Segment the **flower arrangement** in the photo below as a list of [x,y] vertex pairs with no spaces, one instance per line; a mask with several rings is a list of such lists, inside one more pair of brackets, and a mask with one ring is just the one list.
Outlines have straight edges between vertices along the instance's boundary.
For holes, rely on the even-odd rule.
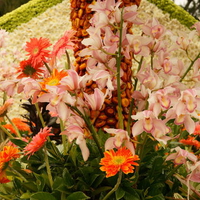
[[[85,9],[88,15],[89,23],[81,25],[80,19],[82,15],[80,10],[77,17],[72,11],[71,16],[73,30],[68,30],[53,46],[47,38],[31,38],[26,43],[25,49],[27,58],[21,61],[16,68],[15,78],[2,80],[0,89],[4,94],[0,111],[1,122],[0,127],[2,134],[6,134],[6,138],[0,148],[0,199],[48,199],[52,200],[89,199],[126,199],[200,199],[199,184],[200,180],[199,175],[200,171],[199,150],[200,143],[199,136],[199,111],[200,107],[199,80],[200,52],[191,53],[191,39],[200,37],[200,22],[194,24],[192,33],[186,36],[184,32],[174,35],[155,19],[142,20],[138,16],[136,5],[130,5],[112,0],[105,0],[90,4]],[[8,112],[13,103],[15,93],[21,93],[25,102],[20,106],[27,112],[19,118],[10,118]],[[73,50],[75,54],[75,64],[71,63],[68,50]],[[176,56],[176,52],[185,53],[186,61],[179,60]],[[66,55],[66,63],[61,67],[58,61]],[[140,28],[140,34],[134,34],[132,27]],[[0,41],[0,47],[3,48],[4,42],[3,36]],[[76,1],[72,1],[72,8],[77,8]],[[6,35],[5,31],[1,30],[1,36]]]

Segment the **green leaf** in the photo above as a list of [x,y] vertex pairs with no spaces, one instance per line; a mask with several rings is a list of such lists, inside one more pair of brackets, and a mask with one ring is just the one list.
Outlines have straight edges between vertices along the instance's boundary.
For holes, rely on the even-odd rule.
[[72,188],[73,187],[75,183],[74,184],[74,179],[73,178],[67,169],[66,167],[63,171],[63,175],[64,183],[67,187],[68,188]]
[[161,194],[151,197],[150,196],[144,199],[149,200],[165,200],[164,196],[162,195],[164,194]]
[[11,142],[18,146],[22,148],[23,148],[28,144],[26,142],[21,140],[22,139],[10,139]]
[[38,190],[39,191],[43,191],[45,185],[45,181],[43,177],[42,176],[35,173],[34,172],[34,176],[35,176],[37,180],[36,179],[36,183]]
[[117,200],[119,200],[124,197],[125,193],[125,191],[121,188],[119,187],[115,193],[116,199]]
[[130,187],[122,187],[125,192],[124,199],[127,200],[141,200],[140,196],[139,195],[136,190],[137,189],[134,189]]
[[86,196],[83,192],[77,191],[79,192],[75,192],[71,194],[67,197],[67,200],[81,200],[90,199],[90,197]]
[[31,194],[30,200],[56,200],[56,198],[52,195],[50,193],[44,192],[38,192],[36,193],[32,195]]
[[20,197],[20,199],[30,199],[31,193],[29,192],[25,192],[27,193],[23,193]]

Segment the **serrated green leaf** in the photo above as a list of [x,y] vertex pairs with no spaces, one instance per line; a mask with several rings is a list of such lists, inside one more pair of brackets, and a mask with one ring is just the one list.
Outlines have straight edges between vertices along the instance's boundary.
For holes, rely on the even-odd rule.
[[67,200],[81,200],[90,199],[90,197],[89,197],[82,192],[80,191],[76,192],[75,192],[71,194],[67,197]]
[[31,194],[30,200],[56,200],[56,198],[52,195],[50,193],[44,192],[38,192],[36,193],[32,195]]

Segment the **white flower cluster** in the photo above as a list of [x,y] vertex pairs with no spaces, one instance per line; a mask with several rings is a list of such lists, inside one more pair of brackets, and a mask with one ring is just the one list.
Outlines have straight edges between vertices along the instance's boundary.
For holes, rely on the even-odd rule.
[[[63,35],[65,31],[71,29],[70,14],[70,0],[63,0],[62,2],[48,9],[43,13],[26,23],[24,23],[19,26],[12,32],[8,34],[7,44],[4,48],[0,49],[0,70],[6,69],[10,74],[14,73],[14,67],[19,64],[19,60],[23,60],[25,57],[25,53],[23,49],[27,41],[34,37],[38,38],[40,37],[49,38],[52,44],[53,44]],[[169,14],[164,13],[155,5],[150,3],[146,0],[142,0],[139,8],[140,18],[149,18],[155,17],[162,24],[174,34],[178,34],[180,30],[185,32],[187,35],[191,32],[188,28],[180,24],[178,20],[174,19],[170,19]],[[196,55],[195,53],[197,49],[200,49],[200,42],[198,38],[193,38],[193,43],[192,48],[190,48],[189,56],[193,58],[192,54]],[[17,101],[15,98],[15,107],[14,105],[11,112],[14,118],[15,117],[22,113],[20,111],[19,113],[20,95]],[[187,63],[188,61],[185,57],[185,53],[180,51],[177,56]],[[139,29],[135,29],[134,34],[139,33]],[[73,57],[72,52],[69,53],[73,61]],[[5,77],[0,77],[1,79]]]

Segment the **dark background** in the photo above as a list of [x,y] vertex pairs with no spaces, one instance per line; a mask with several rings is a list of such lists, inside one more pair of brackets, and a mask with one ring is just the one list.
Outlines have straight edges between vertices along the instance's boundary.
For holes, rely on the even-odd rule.
[[[29,1],[31,0],[0,0],[0,16],[4,15],[4,14],[13,10],[17,8],[21,5],[28,2]],[[197,19],[199,19],[200,15],[200,0],[187,0],[186,4],[182,6],[186,11],[187,11],[193,16]]]

